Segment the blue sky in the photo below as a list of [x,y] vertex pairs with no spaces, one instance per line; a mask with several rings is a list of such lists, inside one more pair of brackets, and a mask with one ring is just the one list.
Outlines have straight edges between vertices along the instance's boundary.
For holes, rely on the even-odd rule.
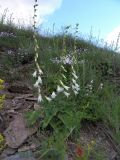
[[44,27],[48,28],[52,28],[52,24],[55,23],[55,29],[58,30],[59,30],[61,26],[67,25],[71,25],[73,26],[77,23],[79,23],[79,29],[82,34],[86,34],[86,33],[90,34],[91,26],[92,28],[93,36],[94,36],[98,37],[100,33],[100,38],[106,38],[108,34],[112,32],[113,30],[119,26],[120,26],[120,1],[118,0],[63,0],[60,8],[54,12],[55,13],[48,17],[47,16],[47,21],[48,22],[44,23]]
[[[97,38],[99,36],[100,39],[104,39],[106,41],[110,43],[117,40],[118,34],[120,31],[120,0],[38,0],[38,18],[39,24],[42,24],[43,30],[53,30],[53,25],[55,22],[55,32],[61,31],[61,27],[67,25],[72,25],[73,28],[77,22],[78,24],[79,22],[79,32],[86,36],[86,34],[90,35],[91,27],[92,29],[92,35]],[[32,25],[33,10],[34,0],[0,0],[0,14],[3,12],[5,8],[9,9],[8,17],[13,13],[14,22],[17,23],[18,21],[22,23],[24,20],[24,24],[27,24]]]

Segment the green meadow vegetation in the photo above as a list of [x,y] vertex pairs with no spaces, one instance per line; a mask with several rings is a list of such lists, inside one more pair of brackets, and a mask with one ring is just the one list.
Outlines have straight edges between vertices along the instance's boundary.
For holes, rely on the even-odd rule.
[[[37,96],[37,92],[34,87],[37,77],[32,75],[36,68],[35,58],[37,52],[37,61],[43,73],[41,76],[42,80],[42,85],[40,86],[41,94],[47,97],[47,98],[40,102],[41,108],[39,111],[32,110],[25,114],[29,126],[39,124],[39,131],[45,135],[42,145],[37,154],[42,159],[47,160],[50,156],[52,160],[65,160],[67,153],[67,140],[72,139],[77,145],[77,141],[79,138],[81,125],[84,121],[92,123],[102,122],[112,130],[113,136],[117,144],[120,144],[120,54],[112,50],[108,47],[99,47],[92,43],[92,40],[88,41],[78,37],[78,24],[76,24],[74,31],[74,36],[69,32],[70,26],[66,26],[62,34],[58,34],[51,36],[43,36],[38,31],[36,32],[31,28],[26,28],[22,26],[17,26],[12,23],[12,20],[5,21],[7,15],[3,14],[0,20],[0,78],[5,80],[5,82],[26,81],[30,84],[33,89],[33,93]],[[53,95],[53,100],[48,99],[49,95],[53,93],[56,93],[57,87],[60,83],[60,80],[66,84],[66,87],[72,85],[72,73],[75,73],[77,83],[79,87],[77,94],[76,95],[70,87],[67,95],[61,92]],[[89,160],[89,153],[87,150],[87,154],[83,157],[79,154],[74,158],[77,160]],[[22,72],[17,71],[18,67],[29,65],[27,69]],[[95,154],[98,160],[100,155]],[[38,46],[36,50],[34,48]],[[63,71],[61,68],[63,66]]]

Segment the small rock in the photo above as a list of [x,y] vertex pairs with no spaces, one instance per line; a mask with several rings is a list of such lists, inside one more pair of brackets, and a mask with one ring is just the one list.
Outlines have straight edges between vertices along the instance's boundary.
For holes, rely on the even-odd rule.
[[7,90],[12,93],[24,93],[25,94],[30,93],[30,89],[27,85],[23,84],[18,84],[20,83],[16,84],[18,83],[10,85],[7,87]]
[[8,156],[12,155],[17,151],[14,149],[10,148],[6,148],[6,150],[5,148],[0,156],[0,159],[2,159]]
[[6,157],[0,160],[35,160],[35,159],[32,154],[32,153],[28,151],[28,152],[23,153],[25,154],[20,153],[7,157]]
[[32,98],[25,98],[26,101],[37,101],[39,99],[35,97],[30,97]]
[[16,151],[16,150],[11,148],[7,148],[2,152],[5,153],[7,155],[13,155]]
[[18,149],[18,152],[23,152],[27,151],[34,150],[36,149],[36,145],[34,144],[33,144],[29,146],[23,146]]
[[17,148],[23,144],[28,137],[34,134],[37,130],[37,128],[36,127],[32,128],[27,128],[26,125],[25,120],[22,114],[17,114],[19,115],[16,115],[14,120],[10,123],[8,128],[5,130],[4,134],[6,141],[7,145],[11,148]]

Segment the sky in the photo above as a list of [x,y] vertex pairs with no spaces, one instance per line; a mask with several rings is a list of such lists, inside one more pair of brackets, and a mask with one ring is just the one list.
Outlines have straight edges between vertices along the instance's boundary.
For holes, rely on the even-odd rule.
[[[49,30],[53,31],[53,24],[55,24],[54,28],[54,32],[62,31],[61,30],[62,26],[70,25],[74,28],[75,24],[79,22],[79,31],[83,36],[84,37],[89,36],[91,35],[97,39],[103,39],[109,43],[113,41],[116,43],[120,29],[120,0],[38,0],[39,7],[38,8],[38,20],[44,30],[49,31]],[[4,9],[7,8],[9,9],[8,13],[13,13],[13,16],[16,24],[19,18],[20,23],[21,22],[22,22],[24,18],[24,23],[27,24],[32,23],[33,12],[33,8],[34,0],[0,0],[0,12],[3,12]]]

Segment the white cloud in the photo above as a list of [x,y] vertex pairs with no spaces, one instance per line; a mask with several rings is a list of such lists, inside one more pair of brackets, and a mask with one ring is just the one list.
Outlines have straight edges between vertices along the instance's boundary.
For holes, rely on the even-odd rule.
[[[14,22],[17,23],[18,23],[18,19],[21,25],[22,24],[24,20],[24,24],[28,25],[29,24],[31,23],[33,15],[33,10],[34,0],[0,0],[1,1],[0,6],[0,14],[1,16],[1,12],[2,14],[7,7],[8,9],[7,15],[10,15],[10,13],[13,13]],[[63,0],[38,0],[38,5],[39,3],[38,9],[38,13],[37,11],[39,23],[40,25],[43,21],[44,22],[46,16],[51,15],[56,9],[60,8],[62,1]]]
[[113,31],[109,33],[105,39],[105,40],[108,44],[109,45],[114,49],[116,49],[117,46],[117,51],[120,52],[120,26],[119,26],[114,29],[113,30]]

